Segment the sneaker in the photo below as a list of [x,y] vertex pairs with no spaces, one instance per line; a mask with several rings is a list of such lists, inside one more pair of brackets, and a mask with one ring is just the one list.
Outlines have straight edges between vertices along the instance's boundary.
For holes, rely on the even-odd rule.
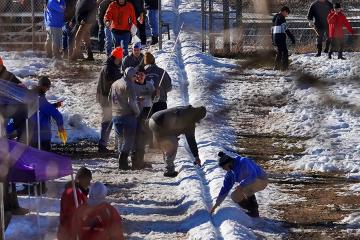
[[30,211],[30,210],[25,208],[19,207],[18,208],[11,210],[11,213],[14,215],[25,215],[29,213]]
[[166,177],[175,177],[179,174],[178,173],[177,171],[168,171],[164,172],[163,176]]

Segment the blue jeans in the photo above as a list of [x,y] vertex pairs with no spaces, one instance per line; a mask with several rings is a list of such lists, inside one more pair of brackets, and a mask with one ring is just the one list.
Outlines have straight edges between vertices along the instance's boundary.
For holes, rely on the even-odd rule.
[[116,135],[117,135],[118,139],[120,139],[123,137],[124,141],[122,145],[121,144],[117,145],[119,146],[119,152],[125,152],[129,153],[134,147],[136,131],[137,124],[137,120],[135,116],[133,115],[127,115],[125,116],[114,116],[113,119],[113,123]]
[[158,37],[159,33],[158,24],[158,10],[151,10],[151,9],[147,11],[148,20],[151,30],[151,36],[154,37]]
[[127,56],[128,54],[128,46],[130,42],[131,33],[130,32],[126,32],[119,34],[112,32],[113,42],[114,40],[115,47],[117,47],[121,46],[123,49],[124,56]]
[[100,25],[99,28],[98,36],[99,42],[99,50],[101,53],[104,49],[104,45],[107,56],[110,56],[113,48],[113,43],[111,30],[103,25]]

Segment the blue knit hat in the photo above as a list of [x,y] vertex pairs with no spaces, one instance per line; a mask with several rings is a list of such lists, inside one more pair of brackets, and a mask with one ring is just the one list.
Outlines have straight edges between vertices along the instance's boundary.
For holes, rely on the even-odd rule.
[[143,49],[142,48],[141,42],[137,42],[133,44],[133,48],[139,49]]

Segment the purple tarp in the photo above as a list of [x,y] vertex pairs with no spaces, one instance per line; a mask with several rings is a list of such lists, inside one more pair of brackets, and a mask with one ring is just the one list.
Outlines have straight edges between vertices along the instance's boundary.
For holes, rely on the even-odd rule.
[[[10,182],[37,182],[51,180],[72,174],[72,167],[70,158],[32,148],[20,143],[3,138],[0,138],[0,169],[1,167],[0,175],[7,174],[7,180]],[[6,171],[7,167],[5,166],[10,166],[9,172]]]

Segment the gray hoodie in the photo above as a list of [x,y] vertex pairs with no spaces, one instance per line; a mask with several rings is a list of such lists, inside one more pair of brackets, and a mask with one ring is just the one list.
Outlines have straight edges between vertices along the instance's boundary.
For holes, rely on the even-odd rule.
[[130,79],[136,74],[136,70],[131,67],[126,69],[124,74],[122,78],[114,82],[111,87],[109,96],[109,100],[112,106],[112,116],[119,116],[134,115],[137,117],[140,113],[140,111],[137,102],[136,95],[134,87],[134,83]]
[[134,86],[137,98],[142,97],[145,99],[141,101],[138,101],[140,110],[141,110],[146,107],[151,107],[152,103],[152,97],[155,91],[155,87],[154,86],[153,81],[149,80],[150,81],[147,81],[143,84],[134,84]]

